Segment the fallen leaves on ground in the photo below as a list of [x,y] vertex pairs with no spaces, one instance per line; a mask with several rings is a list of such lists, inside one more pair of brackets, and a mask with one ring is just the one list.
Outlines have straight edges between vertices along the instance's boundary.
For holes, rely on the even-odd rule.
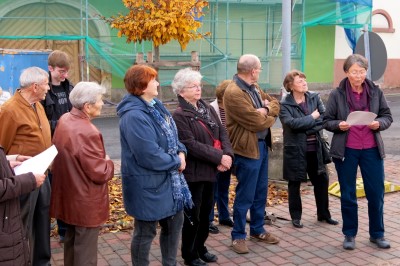
[[[126,213],[123,203],[121,177],[115,176],[109,183],[110,216],[107,222],[102,226],[101,233],[122,231],[129,230],[133,229],[133,218]],[[279,186],[272,182],[269,183],[268,189],[267,206],[272,206],[281,204],[287,201],[288,198],[286,186]],[[229,190],[229,208],[231,212],[233,208],[233,204],[235,196],[235,190],[237,182],[236,177],[232,176],[231,180],[231,184]],[[56,224],[55,219],[52,219],[52,225],[51,236],[58,236],[55,224]]]

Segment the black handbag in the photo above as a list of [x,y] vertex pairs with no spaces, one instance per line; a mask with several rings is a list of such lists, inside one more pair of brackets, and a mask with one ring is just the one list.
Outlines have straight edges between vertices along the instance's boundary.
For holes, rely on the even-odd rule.
[[316,134],[317,140],[317,147],[322,157],[322,161],[324,164],[328,164],[332,162],[332,159],[329,153],[330,151],[330,147],[329,143],[325,139],[320,136],[320,134]]

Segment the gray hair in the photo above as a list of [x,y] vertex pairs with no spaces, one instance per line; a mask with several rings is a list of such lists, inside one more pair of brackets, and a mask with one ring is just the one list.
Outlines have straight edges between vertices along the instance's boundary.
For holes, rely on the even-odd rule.
[[239,59],[237,65],[237,70],[238,74],[246,74],[250,73],[253,69],[258,68],[260,64],[260,60],[256,55],[250,54],[243,54]]
[[343,67],[344,72],[347,73],[350,68],[355,64],[356,64],[365,69],[366,70],[367,70],[369,66],[368,64],[368,60],[363,56],[359,54],[353,54],[349,56],[348,56],[344,62]]
[[35,83],[39,83],[47,81],[48,83],[49,76],[48,72],[38,67],[30,67],[25,69],[24,69],[21,74],[19,79],[20,85],[20,89],[23,89],[28,87]]
[[94,82],[78,82],[71,92],[69,96],[70,101],[73,107],[74,107],[81,110],[83,107],[85,103],[93,104],[97,102],[97,97],[105,93],[105,88],[99,85],[98,83]]
[[190,68],[186,68],[179,70],[176,74],[171,84],[174,94],[178,95],[182,92],[185,87],[189,85],[189,83],[194,82],[200,82],[203,76],[197,71],[193,70]]

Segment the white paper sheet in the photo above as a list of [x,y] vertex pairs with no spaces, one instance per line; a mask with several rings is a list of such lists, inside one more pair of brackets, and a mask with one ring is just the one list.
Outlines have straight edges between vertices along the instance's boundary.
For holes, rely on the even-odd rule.
[[368,125],[373,122],[377,115],[375,113],[363,111],[354,111],[349,114],[346,121],[349,125]]
[[35,173],[41,173],[41,174],[45,173],[48,168],[54,159],[58,152],[55,146],[53,145],[41,153],[25,161],[20,165],[14,168],[14,171],[16,175],[22,174],[30,172]]

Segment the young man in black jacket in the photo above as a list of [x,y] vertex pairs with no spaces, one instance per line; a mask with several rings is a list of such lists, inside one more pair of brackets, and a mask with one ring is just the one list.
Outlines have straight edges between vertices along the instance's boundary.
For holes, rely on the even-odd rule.
[[[46,95],[46,98],[42,102],[45,109],[46,115],[49,121],[51,130],[51,136],[53,136],[58,121],[62,115],[68,112],[72,109],[72,106],[69,99],[69,95],[73,87],[72,83],[67,79],[70,67],[70,57],[64,52],[59,50],[55,50],[48,56],[49,82],[50,89]],[[66,225],[62,220],[57,220],[58,229],[58,233],[60,237],[60,242],[63,242],[66,230]],[[50,182],[52,176],[49,171]]]

